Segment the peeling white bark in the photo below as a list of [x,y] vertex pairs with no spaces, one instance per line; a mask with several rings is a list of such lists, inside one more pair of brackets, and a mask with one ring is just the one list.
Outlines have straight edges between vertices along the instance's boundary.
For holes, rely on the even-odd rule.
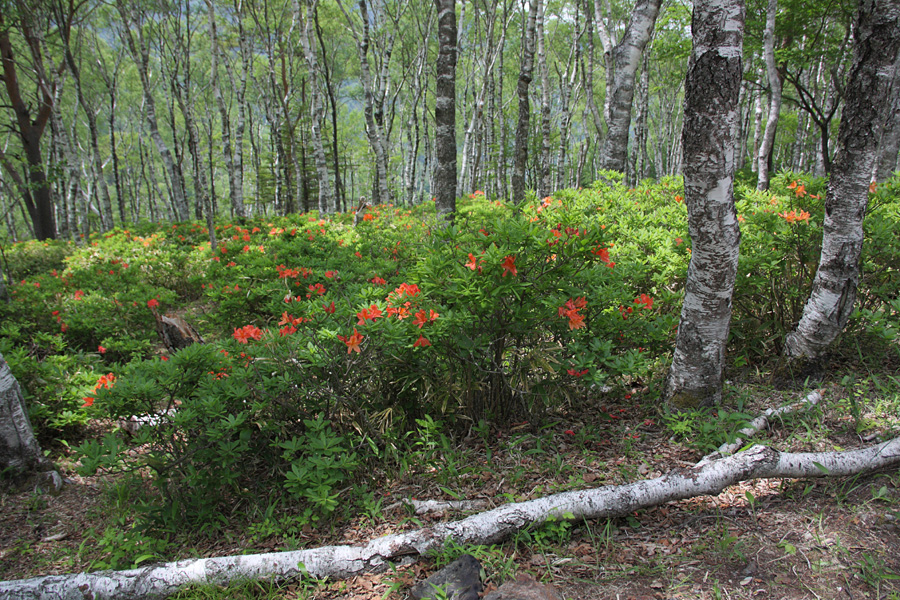
[[743,481],[761,478],[795,478],[852,475],[900,463],[900,437],[878,445],[854,451],[818,453],[783,453],[758,445],[738,454],[685,469],[678,469],[660,477],[624,485],[566,492],[530,501],[508,504],[458,521],[443,523],[418,530],[381,537],[359,546],[332,546],[287,552],[187,560],[124,571],[111,571],[40,577],[31,579],[0,582],[0,598],[7,600],[83,600],[160,598],[190,583],[212,583],[222,585],[249,578],[284,578],[306,576],[314,578],[340,578],[388,568],[390,563],[408,563],[427,551],[438,549],[451,537],[456,544],[491,544],[506,538],[522,528],[552,516],[556,518],[593,519],[616,517],[667,502],[704,495],[717,495],[727,487]]
[[840,123],[838,151],[832,167],[826,195],[822,250],[812,290],[799,324],[786,338],[784,352],[789,359],[818,359],[845,327],[853,311],[860,274],[860,260],[864,238],[863,223],[868,203],[868,188],[876,158],[881,127],[889,109],[893,67],[900,48],[900,3],[882,0],[865,0],[860,2],[853,30],[856,47],[854,61],[845,90],[845,103]]
[[777,9],[777,0],[769,0],[768,4],[764,37],[764,56],[769,89],[769,107],[765,130],[757,158],[759,180],[756,188],[761,191],[766,191],[769,187],[769,172],[768,167],[769,157],[774,144],[776,129],[782,102],[782,81],[776,67],[774,52],[774,34]]
[[688,224],[693,246],[685,287],[685,295],[672,363],[666,385],[666,400],[679,409],[717,404],[721,397],[725,350],[732,310],[731,301],[737,269],[740,234],[733,198],[737,122],[742,70],[741,62],[743,2],[736,0],[698,0],[694,5],[692,25],[693,48],[687,76],[683,133],[685,203],[688,210]]

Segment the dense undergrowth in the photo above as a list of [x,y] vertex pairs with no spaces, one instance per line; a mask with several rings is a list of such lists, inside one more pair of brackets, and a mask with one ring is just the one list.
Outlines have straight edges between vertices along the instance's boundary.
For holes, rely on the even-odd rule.
[[[167,535],[184,528],[209,535],[239,516],[261,531],[272,527],[287,535],[376,509],[379,501],[361,481],[377,465],[401,471],[418,459],[446,471],[446,453],[456,432],[487,436],[493,425],[523,419],[536,421],[563,404],[643,380],[654,395],[674,338],[691,247],[680,180],[670,179],[629,189],[611,177],[589,189],[563,191],[517,208],[477,193],[461,201],[454,226],[437,223],[432,204],[410,208],[388,205],[373,207],[355,228],[352,215],[265,217],[216,225],[217,248],[213,251],[203,223],[143,224],[92,236],[81,244],[30,242],[4,245],[4,266],[13,279],[10,304],[0,303],[0,350],[25,388],[32,418],[44,446],[72,443],[81,472],[118,471],[127,479],[116,488],[132,512],[97,537],[106,554],[95,565],[120,567],[165,554]],[[733,373],[764,369],[801,313],[815,273],[822,233],[824,181],[782,173],[767,195],[738,187],[742,242],[729,353]],[[896,353],[900,251],[900,182],[896,178],[871,194],[858,308],[849,329],[856,346]],[[170,355],[159,346],[154,312],[179,314],[195,325],[206,341]],[[149,424],[128,437],[118,426],[137,416]],[[279,503],[296,507],[286,520],[272,517]]]

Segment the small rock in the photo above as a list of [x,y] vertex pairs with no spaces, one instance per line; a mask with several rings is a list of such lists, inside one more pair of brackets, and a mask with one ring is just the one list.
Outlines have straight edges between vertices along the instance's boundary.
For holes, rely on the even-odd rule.
[[435,597],[436,588],[443,590],[448,600],[478,600],[482,590],[481,573],[482,566],[479,561],[469,554],[461,556],[441,570],[411,588],[409,595],[415,600],[429,600]]
[[516,581],[504,583],[500,588],[484,597],[484,600],[561,600],[560,596],[553,587],[539,583],[528,575],[518,575]]

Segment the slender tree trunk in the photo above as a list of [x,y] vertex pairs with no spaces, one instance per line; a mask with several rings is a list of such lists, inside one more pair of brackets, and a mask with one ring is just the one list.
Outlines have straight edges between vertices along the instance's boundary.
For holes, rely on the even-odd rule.
[[186,221],[190,219],[190,213],[180,173],[170,149],[163,139],[159,129],[156,112],[156,105],[149,76],[149,50],[139,23],[135,30],[135,35],[131,34],[134,22],[129,12],[134,9],[128,7],[123,0],[117,0],[116,6],[123,20],[123,33],[126,44],[136,65],[142,86],[145,108],[145,116],[150,132],[150,136],[154,143],[161,158],[170,183],[170,195],[177,221]]
[[[327,162],[322,137],[322,125],[324,118],[324,107],[322,103],[319,79],[319,69],[316,50],[311,45],[310,29],[314,26],[314,14],[317,9],[318,0],[306,0],[306,9],[304,22],[301,28],[301,43],[305,56],[309,74],[311,101],[311,130],[318,187],[318,209],[320,214],[334,212],[333,199],[334,195],[328,171]],[[299,11],[299,5],[295,4],[295,9]]]
[[546,57],[544,24],[545,20],[546,3],[541,1],[536,19],[537,63],[538,71],[541,83],[541,152],[539,164],[538,188],[537,197],[542,198],[549,195],[552,189],[551,176],[551,160],[550,156],[551,144],[550,83]]
[[[225,162],[228,178],[232,217],[244,217],[241,183],[232,151],[231,119],[220,88],[218,73],[218,61],[220,53],[218,39],[214,6],[211,0],[206,0],[208,11],[208,22],[211,46],[210,51],[210,80],[215,103],[220,114],[222,134],[222,142],[221,147]],[[233,77],[229,76],[229,81],[233,81]]]
[[[601,148],[600,168],[624,172],[626,167],[629,131],[631,126],[631,118],[636,74],[641,63],[641,57],[652,35],[656,19],[660,11],[661,0],[638,0],[623,38],[615,47],[608,47],[609,41],[603,45],[608,57],[607,64],[606,121],[607,125],[607,135]],[[596,19],[599,27],[602,23],[598,10]],[[601,34],[601,40],[608,40],[607,36]]]
[[877,154],[880,127],[890,107],[892,66],[900,50],[900,3],[895,0],[860,0],[854,24],[855,51],[853,65],[844,94],[845,102],[838,135],[838,152],[833,164],[826,195],[822,250],[811,294],[796,330],[787,336],[784,352],[789,360],[805,359],[815,360],[822,354],[844,328],[853,310],[860,271],[860,258],[864,239],[863,223],[868,201],[868,188]]
[[528,89],[532,80],[533,73],[536,19],[539,8],[543,0],[532,0],[530,6],[522,41],[523,50],[522,63],[517,85],[518,109],[518,116],[515,134],[514,169],[512,176],[512,187],[513,203],[518,204],[524,201],[526,188],[525,173],[528,160],[528,143],[530,124],[530,106]]
[[341,8],[349,25],[352,34],[356,42],[360,66],[359,78],[364,92],[364,112],[367,136],[375,157],[375,184],[373,188],[373,203],[390,202],[390,195],[387,183],[387,158],[381,128],[376,119],[375,92],[368,60],[368,52],[370,41],[369,31],[370,27],[366,0],[359,0],[359,5],[362,21],[362,35],[357,33],[353,20],[341,4]]
[[725,351],[732,309],[732,298],[737,268],[740,234],[733,195],[733,176],[735,168],[735,136],[742,72],[741,59],[744,19],[744,4],[742,0],[699,0],[694,3],[692,24],[693,46],[685,87],[685,109],[683,139],[685,194],[692,251],[685,287],[685,295],[672,363],[666,385],[666,398],[675,408],[687,408],[718,403],[721,399]]
[[439,48],[436,69],[435,124],[435,162],[433,179],[435,184],[434,193],[438,217],[453,221],[456,209],[457,167],[456,131],[456,102],[457,26],[456,19],[455,0],[433,0],[438,14],[438,30]]
[[757,158],[757,167],[758,177],[757,190],[766,191],[769,187],[769,166],[773,150],[776,130],[782,102],[782,82],[776,66],[774,52],[774,40],[775,22],[777,11],[777,0],[769,0],[767,9],[764,36],[764,55],[769,91],[769,106],[765,129]]
[[66,62],[75,82],[76,93],[79,104],[84,112],[88,122],[92,159],[92,168],[98,191],[100,203],[101,231],[107,231],[113,227],[113,214],[109,192],[103,173],[103,165],[99,145],[99,130],[97,124],[96,112],[94,108],[84,95],[80,71],[77,63],[71,51],[69,36],[63,36],[64,52]]
[[338,144],[338,112],[337,103],[331,76],[331,70],[329,66],[321,27],[319,21],[317,10],[313,12],[319,48],[322,53],[322,61],[324,82],[329,101],[332,127],[332,141],[331,139],[336,201],[336,210],[346,211],[346,196],[342,181],[340,165],[340,156]]
[[[32,115],[30,106],[22,96],[18,81],[17,65],[10,39],[10,24],[6,23],[0,10],[0,59],[3,75],[2,79],[8,102],[15,114],[17,131],[27,166],[27,184],[18,186],[22,194],[37,240],[55,239],[57,234],[50,184],[47,180],[41,148],[41,138],[52,111],[55,93],[54,84],[46,79],[37,83],[42,90],[36,115]],[[40,44],[26,24],[19,28],[28,40],[35,63],[40,64],[42,59],[39,53]],[[2,161],[3,166],[14,180],[21,180],[14,166],[4,157]]]
[[890,109],[885,117],[883,130],[878,150],[878,156],[873,177],[873,181],[882,182],[887,180],[898,167],[898,154],[900,154],[900,55],[894,65],[894,72],[891,91],[888,97],[893,99],[890,102]]

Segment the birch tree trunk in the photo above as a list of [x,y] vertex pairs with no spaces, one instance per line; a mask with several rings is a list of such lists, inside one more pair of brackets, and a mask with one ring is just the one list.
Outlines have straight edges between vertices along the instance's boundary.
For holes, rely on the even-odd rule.
[[777,0],[769,0],[766,15],[766,23],[764,33],[764,57],[769,88],[769,106],[765,129],[759,149],[757,158],[758,181],[756,190],[765,191],[769,189],[769,164],[774,145],[775,135],[782,102],[782,82],[776,66],[774,52],[774,34],[777,9]]
[[898,167],[898,154],[900,154],[900,55],[894,65],[894,73],[892,87],[889,98],[892,98],[890,109],[885,119],[883,130],[878,150],[878,156],[873,177],[873,181],[882,182],[887,180]]
[[[186,221],[190,219],[190,214],[181,175],[168,146],[163,139],[159,129],[156,111],[156,106],[149,75],[149,49],[140,23],[136,23],[131,11],[136,10],[128,5],[122,0],[117,0],[116,7],[123,21],[123,35],[128,49],[137,68],[142,87],[145,107],[145,116],[150,132],[150,136],[163,162],[170,186],[170,196],[177,220]],[[132,33],[133,25],[136,33]]]
[[522,41],[523,52],[522,63],[517,85],[518,107],[518,116],[515,134],[514,159],[514,170],[512,176],[512,197],[514,204],[520,204],[525,199],[525,172],[528,156],[528,141],[530,114],[530,106],[528,90],[533,74],[536,17],[542,0],[535,0],[531,2]]
[[457,165],[456,132],[456,102],[457,27],[455,5],[455,0],[433,0],[438,14],[438,33],[439,47],[436,67],[435,126],[435,161],[433,179],[435,187],[433,191],[438,217],[453,221],[456,209]]
[[67,30],[62,37],[65,61],[74,79],[77,99],[87,119],[89,132],[93,175],[96,182],[100,204],[101,230],[106,231],[113,228],[113,214],[109,190],[103,174],[103,163],[99,146],[99,130],[97,124],[97,112],[84,94],[80,70],[71,49],[69,32]]
[[[607,86],[605,112],[607,135],[601,148],[600,161],[600,168],[624,172],[626,168],[629,130],[631,125],[632,105],[635,87],[635,76],[640,65],[642,55],[652,35],[656,19],[660,11],[661,0],[638,0],[634,8],[623,38],[615,47],[611,47],[611,41],[608,34],[601,35],[607,59]],[[598,28],[605,31],[600,10],[599,0],[595,4],[596,20]]]
[[541,105],[540,109],[541,119],[541,152],[537,180],[537,197],[542,198],[548,196],[551,192],[551,167],[550,160],[551,138],[550,91],[550,85],[545,46],[545,32],[544,27],[546,6],[546,2],[541,1],[536,19],[536,29],[537,65],[541,86]]
[[0,353],[0,473],[9,469],[12,474],[23,475],[38,471],[46,471],[53,468],[52,464],[45,458],[37,441],[34,436],[20,385],[13,375],[5,359]]
[[863,242],[863,223],[868,201],[868,188],[877,153],[880,127],[890,106],[892,67],[900,49],[900,3],[896,0],[861,0],[854,23],[855,52],[854,60],[844,94],[845,102],[838,135],[838,151],[833,163],[826,195],[822,250],[811,294],[797,328],[786,337],[784,353],[791,363],[801,359],[816,360],[844,328],[853,310],[860,273],[860,259]]
[[[219,85],[218,68],[218,61],[220,53],[214,6],[211,0],[206,0],[208,12],[208,24],[210,36],[210,81],[216,106],[219,112],[221,121],[222,141],[221,146],[227,172],[232,215],[238,217],[244,216],[243,209],[242,190],[240,188],[240,179],[234,176],[237,172],[232,150],[231,120]],[[233,78],[229,77],[230,82]]]
[[716,404],[721,400],[725,349],[732,309],[732,298],[737,267],[740,235],[733,195],[738,104],[742,74],[741,57],[744,20],[743,0],[702,0],[694,3],[692,23],[693,48],[686,78],[684,124],[682,133],[684,184],[692,251],[685,287],[685,295],[673,359],[666,385],[666,398],[676,409]]
[[376,184],[373,188],[373,203],[389,202],[390,195],[387,183],[387,160],[381,128],[375,119],[375,91],[368,59],[368,52],[370,41],[369,31],[370,27],[366,0],[359,0],[359,5],[362,22],[362,34],[357,33],[355,24],[340,0],[339,5],[348,23],[349,28],[356,43],[360,66],[359,78],[364,94],[364,112],[366,127],[366,133],[375,158],[375,174]]
[[[334,212],[333,200],[334,196],[328,171],[327,162],[322,139],[322,125],[324,118],[324,106],[322,101],[319,80],[319,71],[317,54],[311,43],[310,29],[315,25],[313,15],[317,8],[318,0],[306,0],[305,18],[301,30],[300,40],[305,56],[309,74],[311,113],[311,132],[318,187],[318,209],[320,214]],[[295,10],[299,11],[299,4],[295,1]]]

